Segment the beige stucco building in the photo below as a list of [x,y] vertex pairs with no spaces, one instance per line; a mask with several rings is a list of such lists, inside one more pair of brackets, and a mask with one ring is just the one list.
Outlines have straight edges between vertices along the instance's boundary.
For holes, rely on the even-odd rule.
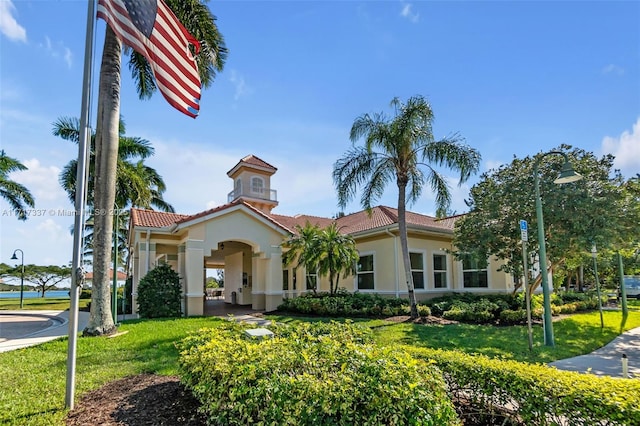
[[[167,262],[178,272],[182,280],[184,300],[184,313],[188,316],[202,315],[204,311],[206,268],[224,268],[225,285],[224,302],[251,306],[255,310],[275,310],[284,298],[308,292],[315,284],[320,291],[329,289],[328,278],[315,276],[315,272],[283,266],[281,243],[295,233],[295,226],[308,222],[324,227],[335,221],[339,229],[355,239],[360,255],[356,275],[340,280],[340,286],[352,291],[370,292],[392,297],[406,297],[407,293],[401,252],[396,209],[383,206],[373,208],[371,214],[362,211],[334,219],[306,215],[284,216],[271,212],[278,204],[276,191],[270,187],[270,178],[278,169],[255,156],[249,155],[240,160],[227,174],[233,181],[233,189],[228,195],[228,203],[193,215],[187,215],[136,209],[131,210],[129,242],[132,261],[134,308],[136,304],[137,285],[147,272],[160,262]],[[478,264],[472,261],[456,261],[450,253],[455,218],[440,219],[407,211],[407,222],[412,273],[419,300],[454,292],[504,293],[513,291],[513,278],[497,269],[498,263]]]

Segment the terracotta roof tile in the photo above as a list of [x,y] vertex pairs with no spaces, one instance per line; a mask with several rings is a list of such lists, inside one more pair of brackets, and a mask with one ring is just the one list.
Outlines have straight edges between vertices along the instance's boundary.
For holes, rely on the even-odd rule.
[[312,225],[316,225],[322,228],[330,225],[335,219],[314,216],[306,215],[287,216],[283,215],[270,214],[271,217],[278,222],[283,225],[293,233],[297,235],[296,229],[296,225],[303,227],[305,226],[307,222],[311,223]]
[[244,157],[233,167],[227,172],[228,175],[237,168],[243,165],[255,166],[268,169],[273,172],[277,171],[277,168],[254,155],[251,154]]
[[157,228],[168,227],[188,216],[183,214],[171,213],[149,210],[133,208],[131,210],[131,218],[132,226]]

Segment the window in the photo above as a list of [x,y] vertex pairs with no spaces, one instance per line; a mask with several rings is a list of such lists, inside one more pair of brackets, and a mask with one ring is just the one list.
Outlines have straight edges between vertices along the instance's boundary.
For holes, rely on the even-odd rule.
[[251,187],[252,192],[262,194],[264,191],[264,182],[262,178],[260,177],[252,177],[251,182]]
[[283,285],[282,289],[285,291],[288,291],[289,289],[289,270],[285,269],[284,271],[283,269]]
[[486,260],[478,259],[471,255],[468,255],[462,258],[463,270],[463,286],[466,288],[488,288],[487,264]]
[[234,197],[237,197],[241,195],[242,189],[242,182],[240,178],[238,178],[237,180],[236,178],[234,189]]
[[411,273],[413,277],[414,289],[425,289],[424,270],[424,257],[422,253],[410,252]]
[[306,279],[306,289],[309,290],[317,290],[317,273],[315,272],[307,272]]
[[368,255],[360,256],[357,264],[357,290],[372,290],[375,288],[374,277],[374,258],[373,254]]
[[292,278],[292,290],[294,290],[294,292],[297,288],[297,270],[298,269],[294,268],[292,273],[293,277]]
[[434,283],[434,288],[447,288],[447,259],[446,255],[440,254],[434,254],[433,257]]

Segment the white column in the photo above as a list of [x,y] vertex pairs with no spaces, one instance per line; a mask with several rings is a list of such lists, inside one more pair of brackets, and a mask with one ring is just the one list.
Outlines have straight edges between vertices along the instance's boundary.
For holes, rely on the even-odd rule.
[[185,297],[185,302],[186,306],[185,313],[186,316],[196,316],[203,315],[204,311],[204,275],[203,271],[204,259],[203,240],[187,240],[185,251],[185,263],[186,273],[185,286],[186,290]]

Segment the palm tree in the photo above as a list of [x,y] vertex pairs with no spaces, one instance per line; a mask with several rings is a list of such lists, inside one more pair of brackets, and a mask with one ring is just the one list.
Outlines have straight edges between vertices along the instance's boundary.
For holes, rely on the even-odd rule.
[[[411,315],[415,319],[418,315],[408,248],[406,220],[406,206],[416,201],[421,194],[424,185],[428,184],[436,196],[437,211],[441,213],[447,210],[451,199],[451,193],[445,177],[436,170],[433,166],[445,166],[460,173],[460,184],[478,170],[481,156],[478,151],[464,144],[464,139],[457,134],[435,141],[432,131],[433,112],[429,103],[421,96],[413,96],[403,103],[396,97],[390,102],[395,114],[390,120],[382,113],[362,115],[355,119],[350,132],[350,139],[353,144],[364,137],[364,147],[354,147],[334,164],[333,178],[341,208],[356,196],[358,188],[363,187],[360,202],[363,208],[370,212],[372,204],[382,196],[386,186],[394,179],[398,189],[398,222],[406,281],[411,307]],[[421,169],[426,169],[426,175]]]
[[[98,117],[96,129],[96,177],[94,196],[94,205],[97,211],[109,211],[116,200],[116,186],[118,139],[118,123],[120,112],[121,42],[107,24],[102,57],[99,86]],[[205,3],[198,0],[168,0],[167,4],[191,34],[201,42],[201,49],[197,59],[202,87],[211,86],[216,73],[222,70],[228,53],[222,36],[219,32],[215,20]],[[94,275],[91,312],[88,324],[83,332],[88,335],[101,335],[113,332],[114,324],[109,305],[110,300],[108,270],[110,262],[113,219],[112,215],[101,215],[95,219],[95,231],[98,238],[94,238]],[[148,98],[157,90],[151,68],[143,56],[128,49],[129,57],[129,68],[136,83],[139,98]]]
[[330,293],[334,295],[338,288],[340,272],[346,276],[353,273],[359,257],[355,242],[352,237],[340,233],[335,222],[323,229],[307,222],[304,227],[296,226],[297,235],[292,237],[283,243],[283,248],[289,249],[284,253],[283,261],[287,266],[297,261],[296,268],[302,266],[308,271],[314,271],[319,276],[328,276],[330,283]]
[[[174,208],[162,198],[166,188],[165,182],[155,169],[144,164],[144,160],[154,155],[154,149],[149,141],[138,137],[132,137],[126,136],[126,126],[124,121],[121,117],[119,124],[119,132],[118,155],[116,167],[116,185],[115,206],[122,210],[128,207],[153,208],[168,212],[174,212]],[[53,134],[67,140],[78,143],[80,134],[79,127],[79,122],[78,118],[61,117],[53,125]],[[62,187],[66,191],[71,202],[75,201],[76,185],[77,159],[72,159],[65,166],[60,174],[59,180]],[[95,131],[91,136],[89,155],[89,173],[87,189],[87,203],[89,207],[94,207],[95,171]]]
[[[317,245],[320,229],[317,225],[313,225],[307,221],[304,227],[297,225],[295,227],[297,234],[287,240],[282,244],[283,248],[287,249],[283,256],[283,263],[287,266],[296,262],[295,268],[304,267],[306,271],[317,271],[318,267]],[[316,286],[314,286],[312,291],[316,292]]]
[[26,211],[26,207],[33,208],[35,204],[34,199],[29,190],[24,186],[10,179],[9,174],[13,172],[27,170],[27,167],[15,159],[6,155],[4,150],[0,150],[0,196],[6,200],[14,211],[18,219],[24,221],[28,218]]
[[350,274],[355,275],[355,266],[359,259],[359,254],[354,239],[348,235],[344,235],[340,233],[335,222],[319,232],[317,245],[318,267],[317,272],[319,276],[323,276],[328,275],[330,283],[330,293],[334,294],[338,291],[339,284],[340,272],[344,273],[345,278]]

